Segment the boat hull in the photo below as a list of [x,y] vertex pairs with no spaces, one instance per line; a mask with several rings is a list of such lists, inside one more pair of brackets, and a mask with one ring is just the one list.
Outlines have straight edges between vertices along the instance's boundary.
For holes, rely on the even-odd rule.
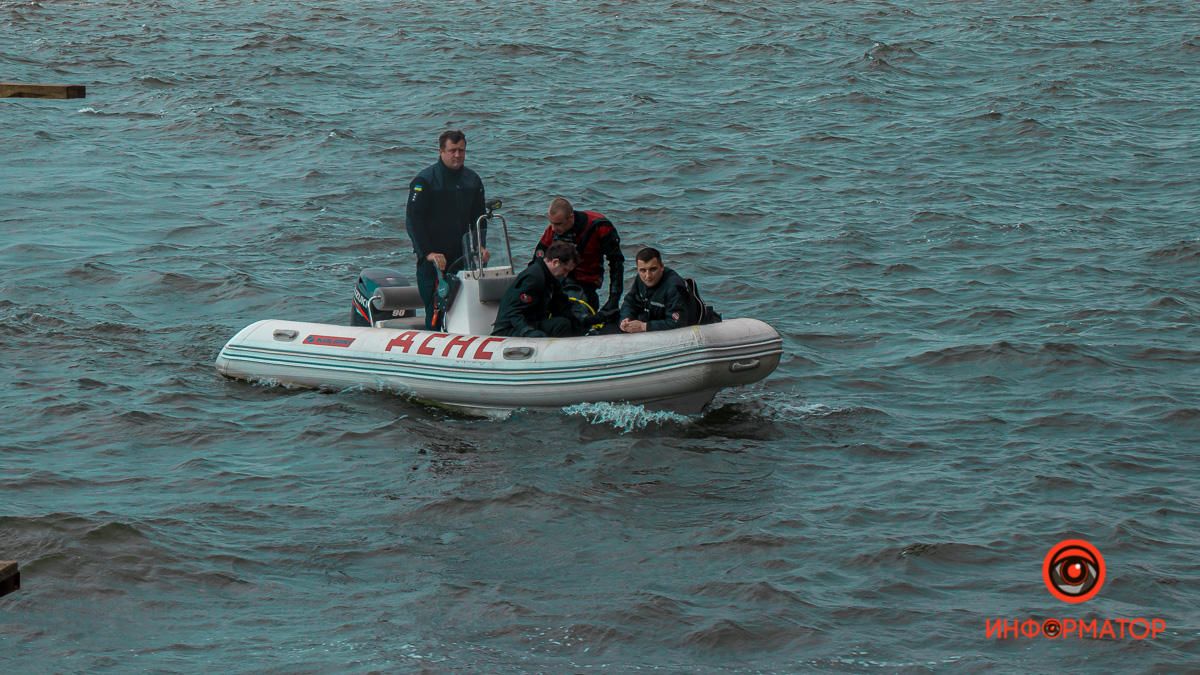
[[264,320],[244,328],[225,345],[217,359],[217,370],[228,377],[296,386],[339,389],[354,387],[400,392],[415,398],[470,410],[553,409],[584,402],[626,402],[690,413],[699,411],[722,388],[749,384],[763,379],[777,367],[782,351],[781,338],[771,326],[753,319],[734,319],[716,324],[640,334],[567,338],[526,338],[460,335],[393,328],[351,327],[277,320]]

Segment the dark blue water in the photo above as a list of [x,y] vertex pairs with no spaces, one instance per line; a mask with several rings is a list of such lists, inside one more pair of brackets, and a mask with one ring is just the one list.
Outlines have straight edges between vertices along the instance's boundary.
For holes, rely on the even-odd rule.
[[[345,671],[575,672],[1181,670],[1200,666],[1200,492],[1196,453],[1200,438],[1200,150],[1200,9],[1192,2],[885,3],[597,2],[469,3],[0,2],[0,80],[86,84],[84,101],[0,100],[0,367],[0,558],[20,561],[24,588],[0,601],[0,671]],[[402,216],[407,181],[436,158],[436,134],[456,126],[468,133],[468,162],[505,203],[517,250],[531,250],[554,194],[611,216],[629,254],[653,243],[727,316],[759,316],[785,335],[785,360],[764,384],[722,393],[705,415],[687,418],[605,405],[479,421],[376,392],[305,392],[223,380],[212,366],[219,348],[242,326],[264,317],[343,323],[360,267],[412,264]],[[986,639],[987,619],[1162,617],[1168,628],[1153,640]],[[1041,582],[1041,561],[1054,543],[1077,536],[1096,544],[1109,566],[1102,592],[1082,606],[1056,601]]]

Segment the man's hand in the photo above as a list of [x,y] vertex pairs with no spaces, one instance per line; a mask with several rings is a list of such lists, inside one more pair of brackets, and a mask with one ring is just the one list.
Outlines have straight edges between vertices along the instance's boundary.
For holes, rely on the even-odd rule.
[[486,248],[481,248],[482,261],[485,267],[490,259],[490,251]]
[[621,332],[634,333],[646,332],[647,328],[647,323],[645,322],[627,318],[622,320],[619,325]]
[[426,255],[426,259],[431,262],[440,270],[445,270],[447,263],[445,256],[440,253],[430,253]]

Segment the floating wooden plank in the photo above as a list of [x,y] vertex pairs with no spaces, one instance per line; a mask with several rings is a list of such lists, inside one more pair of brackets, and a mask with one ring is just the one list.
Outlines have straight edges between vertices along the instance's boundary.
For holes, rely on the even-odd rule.
[[0,82],[0,97],[19,98],[73,99],[86,97],[86,89],[84,85],[42,84],[29,84],[5,82]]
[[0,561],[0,597],[20,589],[20,576],[18,563],[13,561]]

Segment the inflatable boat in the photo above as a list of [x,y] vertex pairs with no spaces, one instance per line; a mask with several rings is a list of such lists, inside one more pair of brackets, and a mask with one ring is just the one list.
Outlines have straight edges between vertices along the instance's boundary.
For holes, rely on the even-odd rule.
[[220,373],[228,377],[294,386],[338,389],[355,387],[403,393],[416,399],[485,414],[515,409],[554,409],[585,402],[624,402],[689,414],[699,412],[722,389],[764,380],[777,366],[783,350],[780,335],[763,321],[741,318],[665,331],[565,338],[502,337],[489,335],[503,294],[516,278],[512,265],[484,268],[477,233],[474,246],[468,246],[469,269],[457,272],[457,290],[445,316],[444,331],[427,331],[417,309],[423,306],[416,288],[390,269],[363,269],[355,288],[351,326],[268,319],[246,326],[223,347],[215,363]]

